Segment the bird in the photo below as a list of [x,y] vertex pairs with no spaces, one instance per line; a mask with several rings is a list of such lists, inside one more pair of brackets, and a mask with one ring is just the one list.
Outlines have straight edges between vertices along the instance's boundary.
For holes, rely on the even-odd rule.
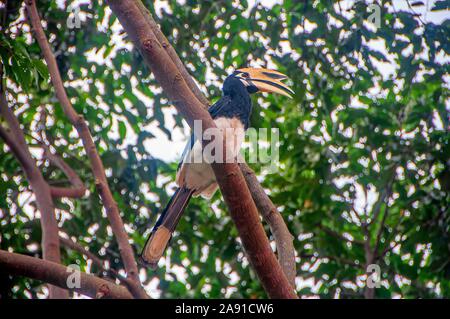
[[[214,173],[210,164],[214,158],[205,159],[201,140],[193,133],[184,151],[177,169],[176,182],[178,187],[159,217],[148,238],[140,257],[140,262],[149,267],[155,269],[159,260],[164,253],[175,229],[187,205],[192,197],[202,196],[206,199],[210,199],[218,188]],[[281,81],[288,79],[286,75],[274,70],[263,68],[254,68],[250,67],[237,69],[225,79],[222,88],[223,96],[214,104],[207,109],[217,127],[225,136],[227,153],[225,160],[236,159],[243,141],[245,132],[249,128],[252,109],[252,104],[250,95],[259,92],[277,93],[292,98],[294,91]]]

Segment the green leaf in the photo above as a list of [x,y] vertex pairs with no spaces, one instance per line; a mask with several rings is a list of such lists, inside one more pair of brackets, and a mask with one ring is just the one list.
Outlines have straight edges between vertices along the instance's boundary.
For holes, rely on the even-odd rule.
[[124,140],[126,136],[127,132],[126,133],[127,129],[126,126],[124,122],[119,120],[118,123],[119,135],[121,140]]
[[448,10],[446,11],[450,10],[450,1],[446,0],[442,0],[444,1],[435,1],[433,7],[432,6],[431,11],[435,11]]

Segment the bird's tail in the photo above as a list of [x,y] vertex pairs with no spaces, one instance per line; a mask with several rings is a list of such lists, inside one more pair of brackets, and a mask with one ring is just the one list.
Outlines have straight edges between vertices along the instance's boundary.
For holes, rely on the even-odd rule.
[[177,189],[155,225],[146,243],[141,255],[141,260],[147,265],[152,268],[156,267],[159,260],[164,253],[168,243],[187,205],[195,190],[191,190],[183,187]]

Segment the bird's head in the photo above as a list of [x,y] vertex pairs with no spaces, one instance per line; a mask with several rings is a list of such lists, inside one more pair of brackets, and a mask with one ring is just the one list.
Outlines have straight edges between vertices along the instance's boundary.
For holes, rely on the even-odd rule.
[[248,92],[251,93],[261,92],[278,93],[286,96],[291,98],[294,93],[293,90],[280,81],[287,79],[287,76],[277,71],[263,68],[242,68],[236,70],[233,74],[233,76],[239,79],[246,87]]

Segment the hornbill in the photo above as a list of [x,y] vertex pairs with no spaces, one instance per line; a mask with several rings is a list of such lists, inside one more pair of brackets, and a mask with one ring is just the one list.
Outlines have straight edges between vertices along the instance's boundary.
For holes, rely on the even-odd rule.
[[[227,156],[225,160],[229,160],[228,155],[229,153],[233,160],[237,158],[244,135],[244,131],[248,128],[252,107],[250,94],[258,92],[265,92],[278,93],[290,97],[293,91],[280,81],[288,78],[283,73],[263,68],[243,68],[237,70],[226,78],[222,89],[223,97],[208,109],[210,114],[219,130],[225,132],[225,138],[227,149]],[[213,170],[210,165],[211,161],[205,160],[195,161],[199,158],[203,159],[201,139],[197,138],[193,134],[184,152],[177,171],[176,180],[178,187],[156,223],[146,243],[141,256],[141,261],[152,268],[156,267],[158,261],[162,256],[183,212],[191,197],[200,195],[205,198],[210,199],[218,187]]]

